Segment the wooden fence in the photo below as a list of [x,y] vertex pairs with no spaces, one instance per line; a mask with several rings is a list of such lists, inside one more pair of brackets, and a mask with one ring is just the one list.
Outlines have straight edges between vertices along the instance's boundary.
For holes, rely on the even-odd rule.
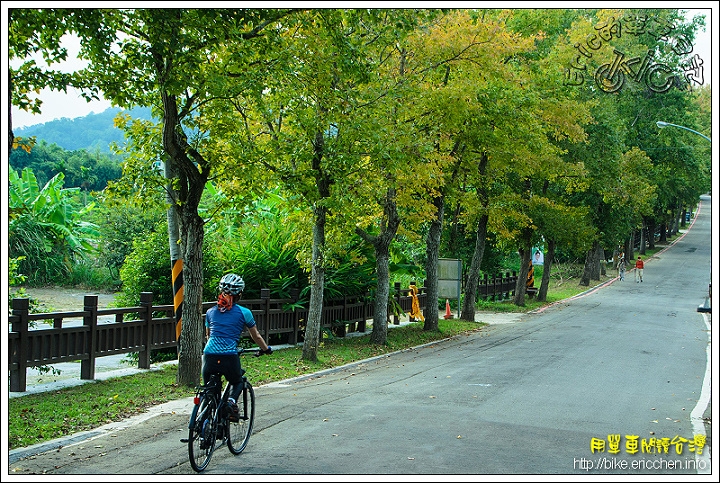
[[[95,362],[98,357],[138,352],[138,368],[149,370],[152,350],[176,347],[174,305],[153,305],[153,293],[142,292],[139,306],[120,308],[98,308],[98,295],[85,295],[83,310],[72,312],[29,313],[29,298],[12,299],[12,312],[9,318],[8,352],[10,392],[26,392],[27,368],[77,361],[81,364],[81,379],[95,379]],[[262,289],[260,299],[243,299],[242,304],[253,312],[259,332],[269,341],[271,336],[290,344],[297,344],[303,337],[308,310],[294,306],[295,299],[271,299],[269,289]],[[324,301],[321,327],[341,337],[348,332],[366,332],[366,321],[374,318],[374,302],[367,294]],[[481,279],[478,296],[484,298],[510,296],[514,290],[516,277],[512,275]],[[393,297],[398,306],[406,313],[410,311],[412,300],[409,288],[403,289],[396,282]],[[425,310],[426,290],[420,287],[418,295],[421,310]],[[202,303],[203,318],[206,311],[217,302]],[[388,310],[394,324],[399,324],[399,316]],[[40,321],[52,322],[52,328],[37,326]]]
[[490,277],[486,274],[479,280],[478,289],[478,296],[479,298],[495,300],[503,300],[514,296],[516,286],[517,278],[516,272],[508,273],[502,274],[498,274],[494,277]]

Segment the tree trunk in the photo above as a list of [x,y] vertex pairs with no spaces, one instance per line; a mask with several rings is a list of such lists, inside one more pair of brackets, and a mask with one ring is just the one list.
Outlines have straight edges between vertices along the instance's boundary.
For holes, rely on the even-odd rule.
[[325,263],[324,256],[326,241],[325,229],[328,209],[324,204],[325,200],[330,197],[330,188],[332,181],[322,166],[325,142],[323,131],[318,131],[313,142],[313,150],[312,168],[315,177],[318,199],[313,208],[313,214],[314,218],[311,269],[310,288],[310,299],[302,355],[302,360],[316,361],[320,341],[321,331],[324,288]]
[[[484,254],[487,234],[487,228],[489,217],[486,211],[480,217],[477,225],[475,246],[471,263],[468,273],[461,314],[461,320],[471,321],[475,321],[475,311],[477,299],[477,291],[480,274],[480,268]],[[478,166],[478,173],[480,177],[480,185],[476,191],[480,205],[485,209],[488,207],[488,196],[487,187],[484,181],[487,169],[488,157],[486,153],[482,153]]]
[[595,280],[600,280],[602,276],[606,275],[606,264],[605,251],[599,243],[597,247],[598,269],[598,276]]
[[625,240],[624,249],[626,257],[626,261],[634,259],[634,238],[635,234],[633,229],[629,237],[629,238]]
[[646,251],[646,225],[644,217],[643,217],[641,230],[640,231],[640,242],[638,252],[641,255],[645,255]]
[[587,251],[583,273],[579,284],[583,286],[589,286],[592,279],[599,280],[599,267],[598,252],[597,248],[599,244],[599,241],[595,241],[592,248]]
[[542,302],[546,301],[549,287],[552,264],[553,264],[555,248],[556,244],[554,240],[548,238],[547,243],[547,250],[544,257],[543,270],[543,274],[540,287],[537,296],[537,300]]
[[208,163],[193,147],[188,144],[178,116],[177,99],[163,90],[161,93],[163,106],[163,126],[162,137],[163,149],[171,160],[172,168],[177,171],[170,197],[174,200],[180,228],[181,251],[183,260],[182,275],[184,282],[183,320],[181,336],[178,342],[178,363],[177,384],[194,387],[200,383],[202,364],[202,353],[204,342],[204,327],[202,322],[203,262],[204,222],[198,214],[198,208],[210,171]]
[[442,230],[444,211],[444,196],[442,195],[435,198],[433,202],[436,208],[436,218],[431,222],[426,241],[426,302],[424,327],[423,330],[428,331],[437,331],[439,328],[439,313],[438,309],[439,291],[438,279],[440,242]]
[[655,248],[655,234],[657,226],[655,219],[650,219],[652,220],[648,220],[647,226],[648,234],[648,248],[652,250]]
[[178,217],[175,200],[173,196],[172,179],[176,178],[177,175],[173,165],[172,159],[169,158],[165,163],[165,177],[168,181],[166,195],[166,200],[168,204],[166,215],[167,219],[169,244],[170,264],[171,271],[176,329],[176,340],[179,341],[182,329],[182,307],[184,295],[184,285],[182,273],[183,267],[183,260],[181,248],[179,243],[180,239],[180,231]]
[[388,322],[388,303],[390,291],[389,278],[389,249],[376,245],[375,251],[376,259],[376,272],[377,282],[376,297],[374,302],[375,310],[370,340],[371,344],[384,345],[387,343]]
[[372,333],[370,339],[371,343],[382,345],[387,344],[387,335],[388,305],[390,290],[389,262],[390,258],[389,248],[396,234],[400,224],[400,219],[397,209],[395,188],[389,187],[381,203],[383,207],[383,218],[379,235],[375,236],[370,235],[363,229],[356,227],[356,233],[367,242],[373,245],[376,259],[376,277],[377,283]]
[[516,280],[515,294],[513,299],[513,303],[518,306],[525,306],[525,298],[527,286],[527,280],[531,262],[532,252],[531,246],[527,245],[527,246],[519,248],[518,252],[520,256],[520,268],[517,281]]
[[678,207],[676,210],[675,223],[675,233],[679,233],[680,227],[680,222],[683,218],[684,213],[684,209],[682,207]]
[[477,291],[480,274],[480,269],[485,247],[487,232],[487,227],[489,216],[486,214],[480,217],[476,233],[476,242],[466,284],[461,315],[461,320],[471,321],[475,321],[475,312],[477,297]]
[[203,289],[204,285],[203,276],[203,250],[204,230],[203,221],[197,214],[197,210],[183,213],[181,220],[181,231],[183,254],[183,278],[186,283],[183,298],[183,322],[182,333],[178,346],[178,369],[177,380],[178,384],[194,387],[200,384],[202,364],[202,351],[205,339],[205,334],[202,316]]
[[518,250],[520,257],[520,273],[516,285],[515,295],[513,301],[516,306],[525,306],[525,301],[526,289],[528,286],[528,275],[532,265],[532,243],[531,243],[533,231],[530,227],[524,227],[520,237],[520,246]]
[[315,222],[313,226],[312,263],[310,283],[310,296],[308,316],[306,323],[305,335],[302,353],[302,360],[317,361],[317,356],[321,332],[322,313],[325,269],[323,255],[325,243],[326,208],[319,205],[314,210]]

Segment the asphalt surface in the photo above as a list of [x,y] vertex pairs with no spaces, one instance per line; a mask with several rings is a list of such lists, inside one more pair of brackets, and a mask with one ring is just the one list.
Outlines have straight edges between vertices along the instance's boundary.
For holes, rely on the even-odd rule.
[[[612,278],[574,298],[529,314],[478,314],[477,319],[491,324],[480,331],[311,375],[257,387],[255,429],[246,451],[235,457],[225,448],[218,448],[205,474],[304,475],[389,475],[573,475],[573,481],[590,473],[586,464],[598,455],[589,450],[590,442],[614,434],[647,438],[708,437],[702,455],[683,454],[681,467],[628,469],[607,466],[633,461],[627,454],[606,459],[594,474],[682,475],[685,480],[711,474],[710,315],[695,310],[706,300],[710,262],[710,197],[706,197],[691,228],[668,248],[646,261],[644,283],[635,283],[630,269],[624,282]],[[66,438],[9,452],[9,475],[172,475],[169,479],[198,478],[187,462],[186,434],[191,398],[162,405],[134,418]],[[657,455],[636,462],[667,462]]]

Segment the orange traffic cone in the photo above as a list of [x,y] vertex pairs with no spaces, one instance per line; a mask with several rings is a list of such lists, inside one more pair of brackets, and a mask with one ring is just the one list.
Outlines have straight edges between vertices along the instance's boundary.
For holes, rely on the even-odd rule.
[[450,308],[449,299],[446,299],[446,312],[444,318],[445,319],[452,319],[453,317]]

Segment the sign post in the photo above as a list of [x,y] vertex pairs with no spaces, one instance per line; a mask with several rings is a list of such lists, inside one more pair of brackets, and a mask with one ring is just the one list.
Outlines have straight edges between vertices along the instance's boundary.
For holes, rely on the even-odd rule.
[[460,316],[460,301],[461,293],[462,271],[462,261],[458,259],[451,259],[439,258],[438,283],[439,298],[453,299],[457,299],[458,303],[458,319]]

